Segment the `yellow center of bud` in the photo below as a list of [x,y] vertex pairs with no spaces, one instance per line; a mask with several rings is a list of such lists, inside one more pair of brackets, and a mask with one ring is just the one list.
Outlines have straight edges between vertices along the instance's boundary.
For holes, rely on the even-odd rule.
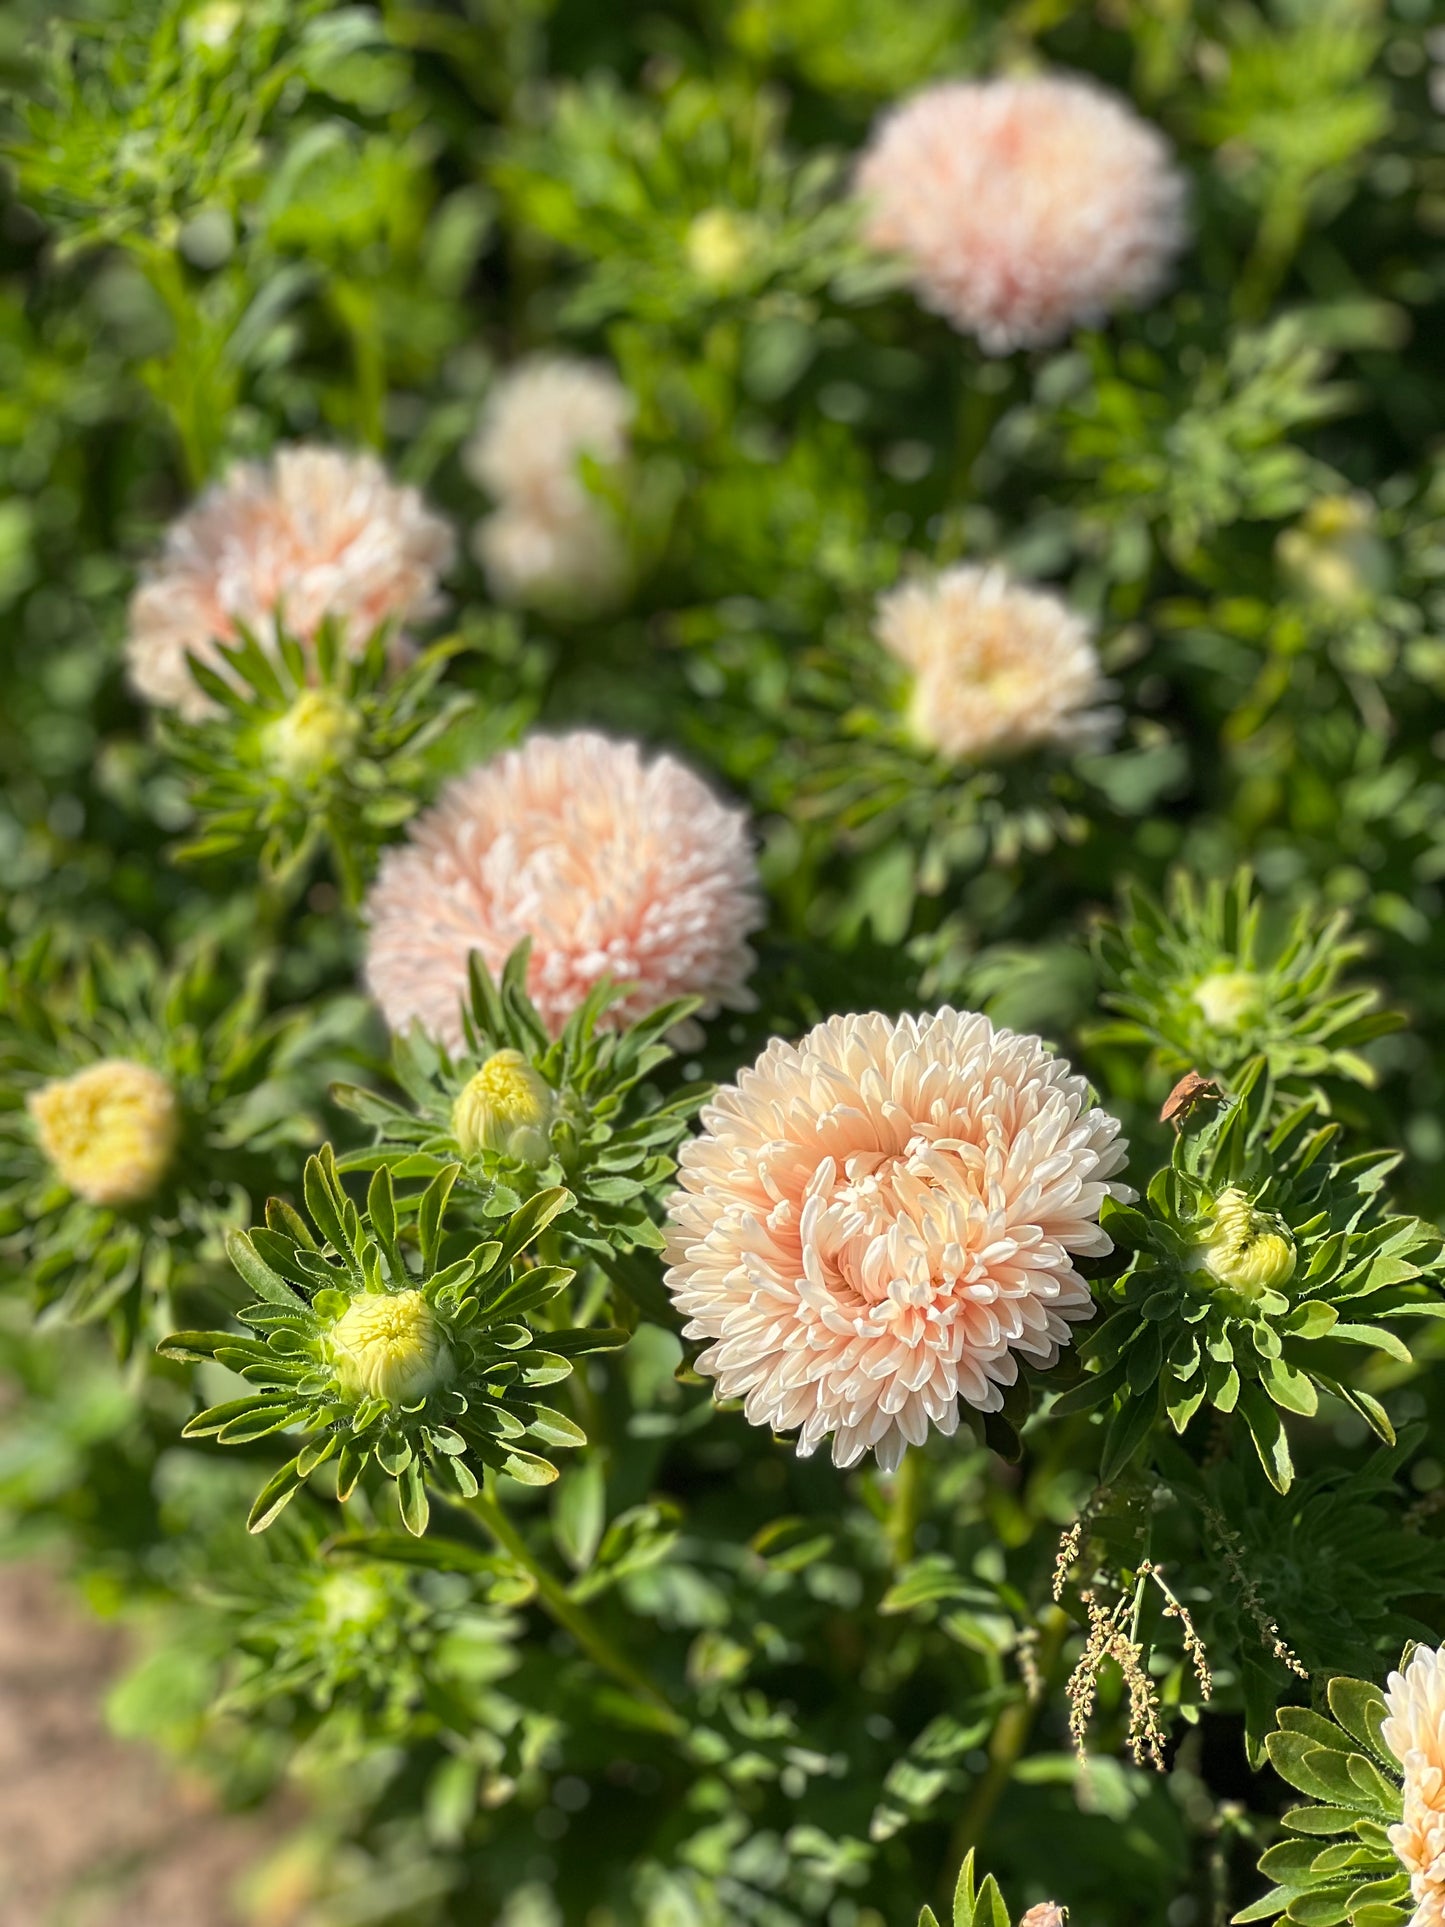
[[306,689],[285,713],[265,728],[263,749],[272,766],[293,781],[308,781],[324,775],[346,760],[354,750],[361,731],[361,719],[353,707],[331,688]]
[[341,1388],[355,1396],[383,1397],[395,1403],[415,1402],[440,1386],[451,1376],[453,1362],[435,1312],[421,1291],[410,1289],[395,1293],[375,1292],[355,1296],[329,1334],[332,1362]]
[[718,206],[700,212],[689,225],[684,248],[688,264],[697,278],[714,289],[723,290],[735,284],[745,271],[755,251],[757,223],[748,216],[730,208]]
[[1213,1230],[1201,1248],[1201,1264],[1216,1280],[1249,1297],[1284,1287],[1293,1276],[1298,1261],[1295,1243],[1278,1217],[1255,1208],[1243,1193],[1231,1187],[1219,1195],[1213,1207]]
[[452,1130],[464,1155],[471,1156],[486,1148],[528,1163],[542,1163],[548,1155],[548,1136],[556,1108],[555,1096],[550,1086],[519,1051],[507,1048],[491,1055],[459,1094],[453,1106]]
[[1281,533],[1276,550],[1281,565],[1307,597],[1348,611],[1365,607],[1390,585],[1391,565],[1389,550],[1376,532],[1374,505],[1364,496],[1332,495],[1315,501],[1298,525]]
[[131,1205],[153,1196],[172,1164],[180,1133],[180,1112],[172,1085],[155,1070],[126,1059],[105,1059],[70,1077],[50,1082],[31,1094],[26,1102],[42,1149],[61,1180],[79,1197],[100,1206]]
[[1252,972],[1244,970],[1219,970],[1202,979],[1194,988],[1193,999],[1209,1024],[1218,1030],[1231,1033],[1241,1030],[1249,1020],[1259,1015],[1262,1003],[1260,979]]

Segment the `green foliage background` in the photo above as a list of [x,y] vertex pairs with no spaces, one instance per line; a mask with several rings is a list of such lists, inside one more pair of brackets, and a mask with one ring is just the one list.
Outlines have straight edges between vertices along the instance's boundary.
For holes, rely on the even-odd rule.
[[[0,21],[6,175],[0,198],[0,940],[4,944],[5,1310],[0,1536],[8,1552],[59,1545],[95,1607],[135,1623],[144,1657],[112,1698],[114,1722],[200,1763],[239,1804],[291,1777],[309,1792],[310,1922],[595,1927],[902,1927],[950,1898],[970,1847],[1018,1912],[1053,1896],[1081,1927],[1213,1927],[1263,1890],[1254,1865],[1291,1793],[1265,1757],[1277,1707],[1323,1707],[1331,1674],[1381,1679],[1406,1641],[1441,1632],[1445,1434],[1436,1292],[1445,1132],[1445,625],[1445,16],[1427,0],[703,0],[606,8],[580,0],[187,0],[62,10],[18,0]],[[458,456],[498,371],[547,346],[610,358],[636,398],[635,458],[620,502],[637,582],[624,608],[586,616],[500,614],[464,553],[444,648],[403,698],[386,811],[342,817],[364,860],[441,781],[533,723],[589,723],[679,749],[754,811],[769,907],[752,1015],[715,1021],[697,1058],[648,1066],[654,1109],[834,1011],[965,1005],[1058,1043],[1126,1122],[1134,1183],[1181,1164],[1120,1223],[1092,1340],[978,1438],[936,1439],[894,1479],[797,1460],[689,1372],[647,1237],[575,1230],[579,1283],[544,1333],[618,1329],[554,1394],[589,1440],[550,1489],[506,1478],[409,1539],[388,1479],[362,1484],[343,1522],[321,1479],[257,1539],[244,1512],[285,1455],[274,1437],[180,1439],[219,1368],[151,1357],[163,1300],[188,1327],[245,1304],[222,1244],[275,1194],[300,1202],[303,1154],[331,1138],[345,1174],[370,1170],[377,1089],[422,1112],[435,1064],[388,1071],[383,1030],[357,991],[356,886],[220,735],[177,749],[128,695],[120,666],[129,590],[165,525],[232,460],[302,437],[373,446],[465,531],[486,509]],[[1194,237],[1169,295],[1057,349],[991,362],[917,305],[854,238],[847,171],[878,110],[928,80],[1027,65],[1093,73],[1167,131],[1190,178]],[[960,773],[908,741],[868,620],[908,558],[999,557],[1093,615],[1127,721],[1116,748],[1063,763]],[[154,1037],[198,1116],[196,1196],[123,1231],[55,1205],[23,1117],[24,1080],[87,1062],[117,1030]],[[1247,1129],[1254,1174],[1325,1278],[1338,1325],[1252,1309],[1201,1410],[1164,1371],[1175,1317],[1151,1283],[1198,1234],[1197,1172],[1239,1167]],[[1129,1757],[1127,1695],[1106,1667],[1083,1771],[1069,1745],[1063,1683],[1081,1648],[1086,1582],[1129,1599],[1171,1739],[1163,1774]],[[1158,1106],[1188,1067],[1250,1098],[1174,1141]],[[1334,1128],[1324,1229],[1277,1124]],[[1237,967],[1263,986],[1244,1025],[1209,1028],[1192,988]],[[1204,1703],[1147,1563],[1192,1612],[1215,1672]],[[723,208],[744,240],[735,264],[700,270],[693,223]],[[488,1169],[460,1209],[495,1218],[521,1204],[515,1174]],[[1088,1507],[1074,1582],[1050,1596],[1058,1535]],[[274,810],[251,840],[210,836],[208,809]],[[638,1149],[649,1217],[677,1132]],[[1321,1922],[1305,1854],[1278,1904]]]

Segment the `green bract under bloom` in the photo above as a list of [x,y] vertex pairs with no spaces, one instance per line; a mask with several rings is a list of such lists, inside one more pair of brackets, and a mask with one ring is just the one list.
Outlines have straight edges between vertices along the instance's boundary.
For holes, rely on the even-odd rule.
[[1376,1074],[1360,1047],[1399,1026],[1403,1019],[1383,1009],[1373,988],[1341,985],[1343,974],[1363,955],[1364,945],[1349,934],[1345,915],[1304,909],[1272,925],[1249,871],[1241,869],[1228,884],[1215,883],[1200,891],[1186,875],[1175,876],[1163,905],[1135,888],[1127,889],[1118,922],[1101,925],[1096,946],[1104,987],[1103,999],[1120,1020],[1093,1027],[1092,1043],[1143,1046],[1171,1078],[1190,1069],[1229,1079],[1256,1055],[1265,1054],[1276,1087],[1299,1087],[1333,1075],[1372,1085]]
[[1137,1206],[1107,1202],[1100,1216],[1127,1268],[1098,1291],[1107,1313],[1078,1347],[1092,1374],[1062,1396],[1054,1410],[1065,1413],[1113,1403],[1101,1474],[1107,1483],[1143,1448],[1162,1409],[1181,1434],[1202,1406],[1241,1415],[1271,1482],[1286,1491],[1295,1475],[1282,1414],[1313,1415],[1322,1391],[1347,1403],[1388,1443],[1395,1437],[1384,1408],[1357,1384],[1357,1348],[1381,1351],[1407,1363],[1412,1355],[1391,1325],[1410,1316],[1445,1317],[1436,1285],[1442,1271],[1442,1236],[1419,1218],[1390,1214],[1382,1190],[1398,1154],[1334,1155],[1341,1129],[1305,1102],[1276,1124],[1262,1060],[1240,1077],[1237,1096],[1218,1112],[1186,1117],[1170,1165],[1155,1175]]
[[182,1332],[164,1342],[165,1355],[185,1359],[212,1358],[248,1379],[256,1391],[196,1415],[185,1434],[242,1444],[294,1428],[305,1435],[299,1450],[263,1487],[249,1517],[251,1531],[263,1530],[320,1466],[335,1460],[337,1498],[347,1500],[369,1465],[397,1482],[401,1519],[414,1535],[427,1528],[429,1482],[454,1497],[475,1498],[480,1486],[470,1460],[535,1486],[555,1480],[555,1468],[523,1441],[555,1448],[581,1446],[586,1437],[569,1417],[537,1401],[533,1393],[570,1375],[573,1357],[620,1343],[621,1334],[596,1329],[548,1331],[544,1347],[521,1315],[563,1292],[574,1274],[569,1267],[526,1262],[525,1252],[572,1200],[560,1186],[538,1192],[482,1242],[445,1226],[447,1202],[461,1167],[447,1164],[419,1195],[397,1200],[388,1170],[374,1175],[363,1214],[343,1190],[329,1146],[306,1166],[304,1195],[311,1224],[278,1199],[268,1205],[266,1225],[230,1238],[231,1261],[258,1299],[238,1316],[256,1336],[217,1332]]

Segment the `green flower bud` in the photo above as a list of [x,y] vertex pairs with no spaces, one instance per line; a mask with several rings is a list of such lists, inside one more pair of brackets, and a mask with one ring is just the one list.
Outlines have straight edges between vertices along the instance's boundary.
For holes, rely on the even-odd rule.
[[452,1130],[464,1155],[471,1156],[486,1148],[530,1164],[542,1163],[548,1155],[550,1128],[556,1112],[556,1097],[548,1084],[519,1051],[505,1048],[489,1057],[456,1098],[452,1113]]
[[688,265],[697,278],[711,288],[722,291],[737,285],[747,269],[756,248],[756,222],[748,216],[726,207],[719,206],[704,210],[694,218],[687,232],[685,249]]
[[1222,970],[1211,973],[1194,986],[1193,1000],[1211,1026],[1227,1033],[1236,1033],[1260,1013],[1262,1006],[1262,987],[1257,974],[1244,970]]
[[370,1292],[355,1296],[329,1333],[330,1359],[342,1389],[355,1397],[383,1397],[397,1404],[417,1401],[450,1380],[454,1364],[437,1315],[421,1290],[411,1289],[398,1292]]
[[325,687],[305,690],[283,715],[266,727],[263,739],[264,753],[272,766],[291,781],[307,782],[324,775],[342,763],[353,753],[361,732],[361,720],[355,709],[335,691]]
[[1267,1291],[1282,1289],[1294,1275],[1297,1262],[1296,1244],[1282,1220],[1273,1214],[1258,1210],[1241,1191],[1230,1187],[1214,1201],[1211,1232],[1200,1248],[1200,1263],[1216,1280],[1250,1298]]

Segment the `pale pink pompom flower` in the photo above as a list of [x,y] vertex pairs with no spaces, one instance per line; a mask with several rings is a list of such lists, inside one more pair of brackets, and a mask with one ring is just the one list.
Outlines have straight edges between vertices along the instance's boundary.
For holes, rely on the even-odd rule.
[[1445,1927],[1445,1649],[1417,1647],[1404,1671],[1391,1673],[1386,1687],[1388,1715],[1382,1725],[1382,1737],[1403,1768],[1403,1819],[1388,1830],[1391,1846],[1409,1874],[1415,1909],[1409,1927]]
[[[469,952],[476,950],[495,976],[524,937],[533,941],[526,986],[553,1035],[604,976],[628,990],[602,1021],[617,1028],[679,997],[700,995],[704,1013],[752,1007],[747,981],[756,960],[746,939],[763,919],[746,813],[724,805],[692,770],[669,754],[645,759],[638,745],[581,731],[561,736],[537,735],[450,783],[434,806],[411,824],[408,843],[385,853],[367,905],[366,983],[394,1031],[417,1021],[453,1050],[462,1046]],[[677,1041],[700,1035],[691,1025]]]
[[696,1362],[722,1399],[740,1398],[749,1421],[798,1435],[798,1454],[808,1456],[831,1433],[833,1463],[847,1468],[872,1449],[884,1470],[896,1469],[908,1444],[923,1445],[931,1426],[951,1437],[964,1407],[997,1411],[1022,1359],[1048,1367],[1093,1305],[1073,1258],[1113,1249],[1098,1220],[1105,1196],[1133,1196],[1115,1179],[1127,1156],[1118,1121],[1092,1105],[1087,1084],[1037,1039],[997,1028],[984,1016],[945,1008],[929,1016],[834,1016],[793,1045],[777,1039],[701,1112],[702,1133],[681,1150],[680,1188],[670,1200],[667,1283],[690,1338],[708,1341]]
[[1018,1927],[1065,1927],[1068,1911],[1052,1900],[1034,1904],[1020,1918]]
[[477,525],[472,542],[494,595],[506,603],[572,606],[613,602],[626,584],[630,563],[622,528],[608,504],[589,488],[582,469],[586,459],[613,470],[627,459],[634,401],[614,372],[605,365],[566,356],[540,355],[521,362],[500,377],[463,456],[469,472],[494,500],[496,510]]
[[1160,292],[1186,236],[1185,185],[1166,139],[1115,95],[1083,77],[1054,75],[933,84],[883,116],[859,165],[856,182],[864,204],[864,236],[873,247],[902,256],[920,302],[995,354],[1057,341],[1078,324],[1096,324],[1120,307],[1141,305]]
[[914,735],[927,746],[957,760],[983,760],[1042,747],[1082,750],[1102,747],[1117,730],[1121,713],[1107,702],[1113,690],[1103,676],[1089,623],[1053,593],[1017,584],[999,566],[958,565],[931,578],[907,582],[880,597],[874,614],[877,639],[913,673],[907,720]]
[[217,643],[234,641],[242,625],[273,649],[278,621],[303,644],[312,638],[326,616],[335,620],[346,651],[359,655],[381,623],[419,623],[443,607],[437,581],[454,559],[455,541],[448,523],[428,509],[418,489],[395,484],[376,455],[301,444],[281,449],[269,463],[239,463],[168,530],[160,557],[132,598],[126,653],[131,684],[143,699],[196,719],[214,707],[189,674],[187,652],[212,665],[220,664]]

